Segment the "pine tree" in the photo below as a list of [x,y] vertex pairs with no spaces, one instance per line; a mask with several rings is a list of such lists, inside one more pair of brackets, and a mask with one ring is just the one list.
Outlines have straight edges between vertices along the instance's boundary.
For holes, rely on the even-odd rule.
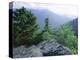
[[49,33],[49,25],[48,18],[46,18],[45,21],[44,31],[48,31]]
[[47,17],[45,20],[45,24],[44,28],[42,32],[43,34],[42,35],[42,39],[45,40],[51,40],[53,38],[53,34],[52,36],[51,31],[49,25],[49,21]]
[[48,40],[50,35],[49,31],[49,27],[48,18],[45,18],[45,25],[43,30],[39,33],[35,39],[35,41],[36,39],[35,44],[37,44],[42,41],[44,40]]
[[57,41],[61,44],[70,48],[75,55],[77,52],[77,47],[78,49],[77,44],[77,37],[75,36],[73,30],[72,32],[72,27],[69,25],[62,25],[58,31],[56,32],[57,36]]
[[15,41],[14,39],[16,45],[32,45],[34,41],[35,36],[36,37],[38,30],[38,25],[36,23],[36,18],[32,13],[31,11],[27,10],[25,10],[27,9],[23,7],[19,9],[17,9],[15,10],[13,16],[14,21],[13,19],[14,28],[14,32],[15,36],[14,34]]

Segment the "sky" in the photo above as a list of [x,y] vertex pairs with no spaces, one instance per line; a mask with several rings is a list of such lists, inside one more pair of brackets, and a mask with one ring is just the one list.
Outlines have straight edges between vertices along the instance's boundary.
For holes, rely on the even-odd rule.
[[19,2],[13,2],[13,8],[21,8],[23,5],[25,8],[29,8],[40,9],[47,9],[57,14],[64,15],[68,17],[77,17],[78,15],[78,7],[74,5],[70,5],[64,4],[65,5],[61,4],[49,4],[37,3],[33,3]]

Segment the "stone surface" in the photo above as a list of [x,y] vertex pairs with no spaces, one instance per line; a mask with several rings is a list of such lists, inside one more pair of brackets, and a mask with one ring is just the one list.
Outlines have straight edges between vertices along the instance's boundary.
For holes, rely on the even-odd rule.
[[35,57],[42,56],[42,54],[40,48],[37,47],[33,45],[34,46],[32,46],[28,48],[24,47],[26,46],[21,46],[13,49],[13,57],[16,58],[20,58],[31,57]]
[[38,46],[41,50],[41,52],[42,52],[44,56],[49,56],[62,55],[68,55],[72,54],[69,48],[65,47],[53,40],[51,41],[44,41],[38,44]]
[[69,48],[65,47],[58,43],[54,40],[50,40],[48,41],[43,41],[37,45],[36,46],[34,45],[31,46],[26,48],[25,46],[21,46],[16,48],[13,48],[13,57],[15,58],[19,58],[32,57],[37,57],[46,56],[50,56],[63,55],[71,55],[72,54]]
[[40,43],[39,42],[38,47],[41,49],[42,53],[49,53],[47,52],[51,51],[51,49],[55,51],[56,49],[59,45],[59,44],[52,41],[44,41]]

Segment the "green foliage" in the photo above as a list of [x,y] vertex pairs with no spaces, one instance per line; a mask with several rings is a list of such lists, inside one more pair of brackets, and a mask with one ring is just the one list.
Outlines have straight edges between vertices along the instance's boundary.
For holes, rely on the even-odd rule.
[[49,25],[48,18],[45,19],[45,24],[42,37],[44,41],[45,40],[48,40],[50,37],[49,29]]
[[35,42],[33,43],[37,44],[44,40],[51,40],[53,37],[52,33],[51,35],[51,30],[49,29],[49,25],[48,18],[46,18],[45,21],[45,25],[43,30],[39,33],[38,34],[36,38],[35,37]]
[[57,36],[57,41],[61,44],[70,48],[75,55],[77,52],[78,47],[77,46],[77,37],[75,36],[73,30],[72,32],[72,27],[69,25],[62,25],[58,31],[56,32]]
[[14,28],[14,32],[15,44],[14,45],[18,44],[16,45],[23,45],[21,44],[25,45],[29,45],[33,44],[34,40],[37,35],[38,31],[38,25],[36,23],[36,17],[30,12],[32,11],[27,10],[23,7],[19,9],[17,9],[15,10],[13,16],[14,21],[13,19]]
[[46,18],[45,21],[44,31],[48,31],[49,33],[49,25],[48,18]]
[[42,36],[43,41],[44,40],[51,40],[53,37],[52,33],[51,35],[51,30],[50,30],[48,18],[45,19],[45,24]]

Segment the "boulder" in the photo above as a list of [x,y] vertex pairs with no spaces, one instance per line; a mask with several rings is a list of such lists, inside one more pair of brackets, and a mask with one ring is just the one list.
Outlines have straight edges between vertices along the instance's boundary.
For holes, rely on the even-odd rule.
[[72,54],[70,49],[66,47],[65,47],[62,45],[58,43],[54,40],[49,40],[51,41],[44,41],[38,44],[38,46],[41,50],[41,51],[43,54],[43,56],[49,56],[62,55],[71,55]]
[[13,49],[13,57],[16,58],[20,58],[31,57],[35,57],[42,56],[42,54],[40,48],[37,47],[33,45],[34,46],[32,46],[28,48],[24,47],[26,46],[21,46]]

